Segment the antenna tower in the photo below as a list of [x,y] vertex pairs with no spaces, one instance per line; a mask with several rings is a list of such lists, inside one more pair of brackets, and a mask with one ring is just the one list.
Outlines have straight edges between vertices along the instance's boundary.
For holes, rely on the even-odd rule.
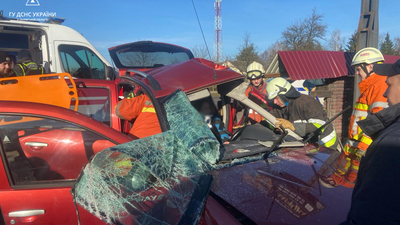
[[216,62],[220,62],[220,61],[222,58],[222,27],[221,8],[221,1],[223,0],[215,0],[214,6],[215,10],[215,18],[214,37],[214,41],[213,56],[213,60]]

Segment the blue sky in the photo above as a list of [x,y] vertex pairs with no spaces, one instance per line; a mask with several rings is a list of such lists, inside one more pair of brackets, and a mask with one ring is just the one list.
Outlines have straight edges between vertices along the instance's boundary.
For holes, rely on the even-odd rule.
[[[84,35],[105,57],[109,59],[107,48],[119,44],[141,40],[151,40],[171,43],[191,48],[197,45],[203,45],[203,41],[192,5],[191,0],[84,0],[38,0],[41,6],[33,7],[25,6],[26,0],[0,0],[1,4],[0,10],[4,10],[5,16],[12,12],[56,12],[57,16],[66,18],[64,25],[71,27]],[[312,9],[316,8],[318,13],[324,14],[324,22],[328,25],[327,40],[335,28],[341,30],[341,34],[347,40],[357,28],[360,14],[361,0],[222,0],[223,47],[225,55],[234,56],[243,41],[243,36],[246,31],[250,33],[252,42],[256,45],[259,52],[264,51],[270,45],[280,38],[283,30],[296,21],[304,18],[312,13]],[[380,34],[388,32],[394,37],[400,36],[399,10],[400,6],[400,0],[385,0],[380,2]],[[212,52],[214,34],[214,0],[194,0],[209,48]]]

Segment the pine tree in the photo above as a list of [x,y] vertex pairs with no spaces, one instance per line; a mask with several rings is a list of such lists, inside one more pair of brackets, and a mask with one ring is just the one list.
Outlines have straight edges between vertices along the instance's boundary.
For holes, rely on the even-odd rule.
[[261,61],[259,57],[257,52],[256,47],[252,41],[251,43],[250,37],[250,33],[246,32],[243,37],[244,41],[243,45],[239,48],[239,52],[236,56],[236,60],[235,60],[234,64],[240,71],[245,72],[249,64],[250,65],[253,61],[259,62]]
[[394,55],[394,46],[393,42],[390,38],[389,32],[388,34],[387,32],[384,40],[381,44],[380,49],[381,53],[385,55]]
[[344,49],[348,52],[354,52],[356,51],[357,43],[357,31],[355,31],[349,39],[348,44],[347,42],[346,49]]

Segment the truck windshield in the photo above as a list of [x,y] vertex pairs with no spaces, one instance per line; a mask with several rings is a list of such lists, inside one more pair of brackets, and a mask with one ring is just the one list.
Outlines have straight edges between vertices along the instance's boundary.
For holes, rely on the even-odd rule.
[[70,73],[73,77],[77,78],[92,79],[105,79],[105,64],[101,60],[94,52],[87,48],[83,46],[67,45],[60,45],[59,48],[60,55],[62,62],[64,71]]

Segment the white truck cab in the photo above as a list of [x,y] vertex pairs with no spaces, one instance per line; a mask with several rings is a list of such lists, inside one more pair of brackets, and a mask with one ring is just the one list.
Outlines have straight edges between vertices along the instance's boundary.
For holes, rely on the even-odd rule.
[[116,74],[110,64],[94,47],[86,38],[75,30],[66,26],[60,24],[60,22],[53,22],[56,20],[49,19],[49,22],[45,23],[31,21],[15,20],[0,16],[0,50],[7,51],[13,58],[15,64],[17,61],[17,56],[20,50],[29,50],[35,63],[42,65],[47,73],[60,73],[65,72],[70,73],[74,78],[101,79],[115,79]]

